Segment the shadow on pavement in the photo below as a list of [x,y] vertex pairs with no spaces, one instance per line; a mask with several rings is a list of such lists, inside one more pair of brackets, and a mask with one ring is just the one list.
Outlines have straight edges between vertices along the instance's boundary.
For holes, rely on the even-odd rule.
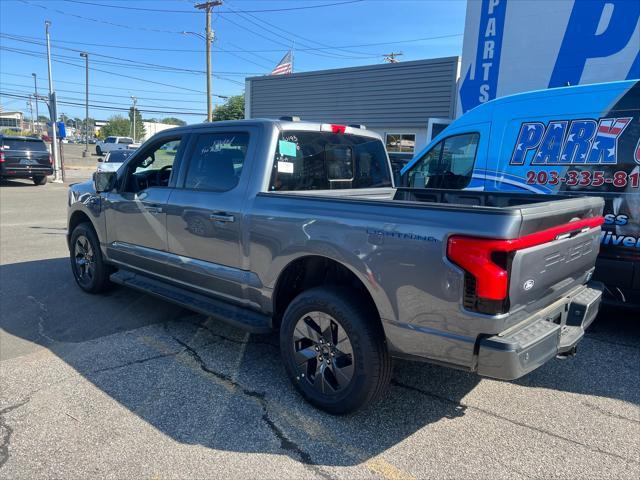
[[[177,441],[222,450],[252,453],[288,454],[313,469],[315,465],[355,465],[371,459],[404,440],[428,424],[465,415],[466,408],[462,401],[481,381],[473,374],[431,365],[397,361],[391,391],[380,404],[352,416],[334,417],[320,412],[305,404],[291,386],[280,363],[277,335],[251,335],[145,295],[118,287],[106,295],[94,296],[83,293],[74,284],[66,257],[0,266],[0,327],[9,334],[45,346],[106,394],[159,430]],[[628,358],[637,360],[640,335],[640,325],[614,320],[609,323],[599,322],[584,343],[587,354],[582,361],[552,362],[520,381],[519,385],[540,387],[605,396],[638,403],[636,388],[627,384],[634,378],[623,378],[615,373],[617,363]],[[10,350],[4,355],[17,356],[23,352]],[[120,333],[108,339],[101,337]]]
[[7,179],[0,179],[0,187],[27,187],[29,186],[34,187],[35,185],[31,179],[15,179],[11,180]]

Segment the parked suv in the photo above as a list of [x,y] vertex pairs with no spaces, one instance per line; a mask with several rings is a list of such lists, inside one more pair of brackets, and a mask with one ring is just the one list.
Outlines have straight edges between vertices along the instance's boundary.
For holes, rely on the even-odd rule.
[[47,176],[53,174],[53,169],[51,156],[47,147],[44,141],[37,137],[9,136],[0,135],[0,178],[31,178],[36,185],[43,185],[47,183]]
[[102,292],[113,282],[152,294],[255,333],[279,330],[283,364],[293,384],[309,402],[331,413],[348,413],[380,397],[391,380],[391,356],[428,360],[500,379],[516,379],[557,356],[571,354],[597,313],[601,295],[599,284],[589,283],[598,252],[603,200],[595,197],[564,199],[478,192],[394,189],[389,161],[379,135],[361,128],[285,120],[246,120],[187,126],[160,132],[132,154],[116,172],[95,172],[94,180],[69,187],[68,236],[72,272],[79,287],[90,293]]
[[132,138],[128,137],[109,136],[103,141],[99,141],[96,145],[96,154],[101,155],[108,152],[115,150],[121,150],[129,148],[129,146],[134,144],[134,140]]

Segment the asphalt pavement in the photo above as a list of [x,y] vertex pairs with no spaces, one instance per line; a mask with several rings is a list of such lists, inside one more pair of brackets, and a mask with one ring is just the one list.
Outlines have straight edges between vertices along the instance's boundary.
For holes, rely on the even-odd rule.
[[[389,394],[382,402],[353,416],[335,417],[319,412],[303,402],[286,380],[274,335],[251,335],[159,300],[120,287],[99,297],[80,292],[72,278],[65,241],[66,185],[53,184],[37,187],[25,180],[0,184],[0,478],[330,478],[420,479],[425,478],[640,478],[640,315],[636,312],[606,312],[595,322],[573,358],[551,362],[517,382],[500,382],[434,365],[397,361]],[[69,181],[89,177],[91,168],[89,160],[68,175]]]

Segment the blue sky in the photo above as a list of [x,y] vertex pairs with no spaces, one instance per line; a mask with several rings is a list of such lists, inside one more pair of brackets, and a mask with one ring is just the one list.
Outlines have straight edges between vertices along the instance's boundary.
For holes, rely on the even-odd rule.
[[[79,58],[79,51],[86,50],[90,56],[90,83],[91,103],[105,109],[91,108],[91,117],[102,119],[127,111],[131,95],[139,96],[138,105],[145,118],[175,116],[192,123],[202,120],[206,112],[204,40],[182,31],[204,32],[205,16],[193,8],[193,0],[0,0],[0,102],[5,110],[26,110],[26,100],[15,96],[33,92],[32,72],[37,74],[39,93],[46,93],[47,83],[44,37],[44,20],[51,20],[52,53],[58,56],[53,64],[54,84],[60,102],[84,104],[84,59]],[[245,77],[269,73],[291,45],[295,45],[295,72],[381,63],[383,54],[401,51],[403,61],[461,54],[466,0],[361,0],[226,0],[213,16],[213,27],[216,33],[213,56],[214,94],[231,95],[243,93]],[[60,103],[58,112],[84,118],[84,107]],[[334,5],[317,8],[300,8],[328,4]]]

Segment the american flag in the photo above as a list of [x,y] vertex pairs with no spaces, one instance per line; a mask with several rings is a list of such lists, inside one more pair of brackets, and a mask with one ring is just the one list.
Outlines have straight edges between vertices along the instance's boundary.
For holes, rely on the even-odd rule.
[[272,71],[269,75],[275,75],[292,74],[292,53],[290,50],[281,60]]

